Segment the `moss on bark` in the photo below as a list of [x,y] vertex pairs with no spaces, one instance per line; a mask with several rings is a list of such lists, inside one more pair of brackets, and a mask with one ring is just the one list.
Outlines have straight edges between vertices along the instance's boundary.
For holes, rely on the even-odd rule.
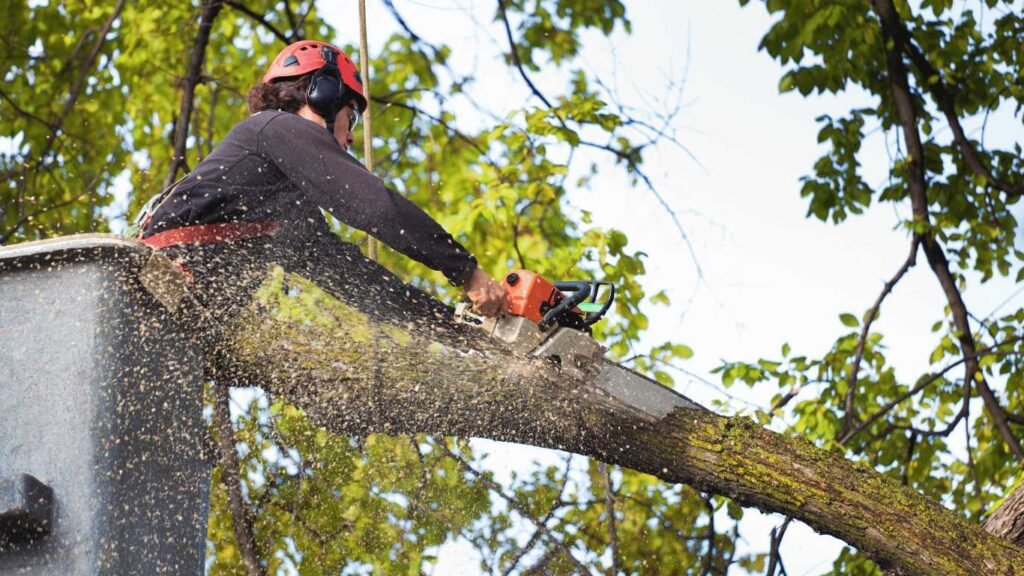
[[388,323],[335,298],[311,282],[275,268],[232,330],[224,367],[231,376],[285,395],[326,429],[345,434],[422,432],[482,437],[568,450],[731,497],[744,505],[789,515],[855,546],[910,575],[1017,575],[1024,564],[1024,553],[893,480],[803,440],[773,433],[744,418],[725,418],[703,410],[679,409],[658,421],[623,404],[588,383],[567,378],[546,362],[517,357],[495,343],[455,326]]

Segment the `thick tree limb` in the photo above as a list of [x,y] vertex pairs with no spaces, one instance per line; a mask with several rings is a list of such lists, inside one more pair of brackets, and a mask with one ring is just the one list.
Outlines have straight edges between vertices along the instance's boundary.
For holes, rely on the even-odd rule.
[[983,526],[986,530],[1024,548],[1024,483],[1016,488],[998,509],[985,521]]
[[[900,48],[897,43],[902,24],[891,0],[872,0],[872,4],[879,18],[886,43],[887,70],[891,94],[899,122],[902,127],[908,156],[908,183],[915,223],[926,228],[930,226],[925,172],[924,151],[918,128],[918,118]],[[926,257],[945,295],[954,320],[962,353],[966,359],[964,386],[976,385],[990,418],[1010,450],[1018,460],[1024,460],[1024,449],[1009,427],[1005,412],[978,367],[976,346],[970,325],[968,313],[942,247],[930,231],[918,232]]]
[[357,309],[329,297],[299,277],[280,278],[262,287],[259,299],[230,332],[231,368],[244,382],[260,382],[304,408],[313,420],[335,432],[360,436],[372,432],[403,434],[421,433],[482,437],[571,451],[651,474],[670,482],[683,482],[705,492],[726,495],[742,505],[785,514],[854,545],[871,557],[918,575],[1013,574],[1024,562],[1024,551],[962,519],[893,479],[816,447],[803,439],[786,437],[761,428],[746,418],[725,418],[700,409],[680,409],[659,418],[627,406],[587,382],[571,378],[544,362],[520,358],[486,340],[471,339],[472,328],[445,328],[432,319],[406,326],[379,324]]
[[195,90],[200,78],[205,57],[205,51],[210,39],[213,22],[223,7],[223,0],[203,0],[200,12],[199,29],[192,50],[189,65],[183,83],[183,95],[180,109],[175,126],[173,142],[173,149],[169,169],[163,185],[163,190],[172,185],[185,161],[185,154],[191,115],[194,107]]

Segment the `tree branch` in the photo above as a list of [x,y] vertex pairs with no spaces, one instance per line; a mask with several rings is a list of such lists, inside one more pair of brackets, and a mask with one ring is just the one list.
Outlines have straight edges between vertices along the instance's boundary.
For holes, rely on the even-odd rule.
[[93,68],[107,36],[116,20],[120,17],[127,0],[119,0],[110,17],[106,20],[81,67],[73,85],[58,115],[51,121],[47,123],[51,128],[53,135],[48,139],[32,164],[20,170],[11,171],[4,174],[0,180],[6,180],[34,169],[44,163],[47,157],[59,139],[64,122],[73,109],[84,88],[89,75],[89,71]]
[[[950,364],[939,372],[919,381],[912,389],[898,396],[893,400],[886,404],[866,420],[839,438],[838,443],[844,444],[861,432],[869,427],[882,416],[891,411],[894,407],[918,393],[931,384],[938,380],[952,369],[969,361],[965,356]],[[1001,353],[997,349],[1007,344],[1019,341],[1024,337],[1015,337],[978,351],[974,361],[987,355]],[[964,386],[969,386],[966,382]]]
[[709,495],[703,495],[703,501],[708,519],[707,533],[705,537],[708,545],[708,552],[704,555],[703,568],[702,566],[701,576],[707,576],[711,575],[714,567],[714,558],[716,547],[715,538],[716,534],[715,525],[715,512],[713,503]]
[[455,460],[461,468],[483,483],[486,487],[504,500],[525,519],[529,521],[555,545],[576,567],[580,574],[587,574],[591,573],[572,553],[566,544],[549,530],[547,526],[534,516],[521,504],[514,498],[506,494],[500,485],[485,474],[481,473],[472,466],[460,455],[451,450],[446,444],[442,443],[443,448],[448,456]]
[[32,212],[19,218],[14,225],[0,236],[0,245],[4,244],[13,237],[13,236],[21,226],[33,220],[42,214],[69,206],[91,193],[88,189],[65,201],[55,204],[40,207]]
[[420,36],[413,31],[398,11],[394,4],[393,0],[382,0],[384,4],[391,13],[399,25],[411,39],[415,43],[421,44],[425,46],[436,55],[439,51],[437,47],[426,41]]
[[1018,460],[1024,459],[1024,449],[1009,428],[1005,412],[978,367],[975,342],[971,330],[967,310],[941,245],[930,230],[924,152],[918,129],[917,113],[909,85],[907,71],[904,65],[898,41],[902,24],[891,0],[871,0],[880,21],[886,48],[887,71],[891,93],[907,147],[908,181],[915,225],[915,233],[920,236],[927,260],[942,288],[953,316],[961,348],[965,357],[965,386],[976,385],[988,413],[1004,441]]
[[547,108],[552,109],[553,105],[550,102],[533,83],[526,72],[519,56],[517,46],[510,25],[506,9],[505,0],[497,0],[499,10],[504,26],[510,49],[510,53],[514,63],[522,78],[534,95],[544,103]]
[[[111,16],[107,19],[86,59],[63,107],[58,117],[51,123],[55,138],[50,140],[48,144],[52,143],[60,131],[66,118],[71,111],[85,86],[89,71],[94,66],[107,35],[115,22],[120,16],[125,5],[125,0],[119,0]],[[49,147],[39,156],[43,157],[48,153]]]
[[603,478],[605,493],[605,504],[608,520],[609,544],[611,556],[611,564],[612,574],[618,574],[620,569],[617,533],[616,520],[616,502],[610,470],[607,464],[602,462],[597,465]]
[[218,432],[218,440],[221,456],[222,481],[228,492],[228,502],[233,521],[234,534],[247,576],[265,576],[265,570],[259,561],[255,546],[251,519],[246,509],[241,490],[241,476],[237,459],[233,430],[230,419],[229,406],[229,386],[223,382],[213,386],[215,395],[214,415]]
[[1024,547],[1024,484],[1020,484],[1005,500],[1002,505],[998,507],[984,523],[983,527],[989,532],[1006,539],[1018,546]]
[[843,429],[838,436],[842,436],[853,426],[856,419],[854,403],[858,373],[865,350],[870,328],[877,317],[882,303],[911,267],[915,265],[920,240],[916,235],[912,238],[910,253],[906,260],[893,278],[887,282],[873,305],[869,310],[864,321],[859,337],[854,361],[851,367],[847,382],[848,386],[845,409]]
[[284,34],[281,30],[267,20],[264,16],[257,13],[243,4],[235,0],[222,0],[225,4],[241,12],[265,28],[281,41],[286,44],[290,43],[288,36]]
[[[579,145],[585,146],[612,153],[620,160],[626,162],[629,170],[640,178],[662,207],[669,215],[687,247],[699,279],[703,280],[704,275],[689,237],[682,225],[677,213],[668,203],[653,184],[651,180],[641,168],[636,158],[642,150],[643,146],[636,147],[627,152],[616,149],[609,145],[592,142],[580,139]],[[520,75],[534,96],[541,100],[549,110],[554,110],[554,106],[532,81],[526,71],[518,54],[517,45],[512,32],[506,9],[505,0],[498,0],[499,11],[505,30],[511,56]],[[561,116],[555,114],[555,117],[562,127],[571,130]]]
[[289,0],[282,0],[282,2],[286,18],[288,20],[290,28],[294,37],[295,31],[296,33],[297,24],[294,13],[291,7]]
[[435,116],[416,106],[402,102],[390,100],[383,97],[373,96],[372,100],[384,105],[386,107],[393,106],[408,110],[418,115],[422,115],[441,126],[458,139],[463,141],[468,144],[483,156],[489,158],[486,151],[475,139],[459,130],[446,122],[440,116]]
[[786,574],[782,561],[780,548],[787,529],[793,518],[787,517],[780,525],[772,529],[770,535],[770,541],[769,564],[766,572],[766,576],[776,576],[776,571],[781,576]]
[[52,123],[34,114],[23,109],[4,91],[0,88],[0,99],[6,100],[17,114],[23,117],[34,121],[48,128],[51,132],[54,131],[54,127]]
[[936,104],[945,117],[954,137],[954,141],[960,150],[966,165],[977,175],[982,177],[994,187],[1012,196],[1021,196],[1024,192],[1024,186],[1012,184],[993,175],[965,134],[955,110],[956,90],[947,87],[939,71],[935,69],[914,41],[912,34],[903,21],[897,18],[893,33],[901,48],[908,56],[918,72],[918,84],[926,89],[931,93]]
[[[896,564],[917,575],[1010,574],[1024,562],[1024,553],[899,482],[803,440],[771,432],[744,418],[725,418],[698,408],[679,407],[664,415],[632,407],[586,378],[578,378],[551,365],[515,355],[495,341],[480,338],[473,327],[443,323],[414,304],[395,325],[430,328],[392,337],[387,327],[351,305],[324,295],[304,303],[289,297],[284,283],[261,289],[257,305],[246,308],[224,344],[241,381],[263,383],[305,410],[312,421],[338,434],[357,435],[386,430],[392,434],[424,433],[488,438],[570,451],[651,474],[669,482],[686,483],[701,491],[728,496],[739,504],[782,513],[853,544],[866,554]],[[302,319],[315,312],[337,320],[308,326]],[[283,317],[276,311],[283,300],[296,307]],[[452,351],[466,351],[458,365],[453,370]],[[386,359],[370,351],[389,349]],[[657,386],[637,380],[633,386]],[[317,287],[304,284],[314,294]]]
[[[538,521],[540,525],[547,526],[547,522],[552,518],[562,503],[562,497],[568,484],[569,473],[573,457],[570,454],[566,459],[565,469],[562,476],[562,482],[559,491],[559,495],[543,518]],[[542,534],[540,528],[536,528],[527,543],[522,547],[509,565],[502,573],[502,576],[509,576],[525,556],[533,547],[539,539]]]
[[183,95],[180,109],[175,126],[172,155],[169,169],[164,181],[162,189],[166,189],[173,184],[177,177],[178,171],[183,167],[185,160],[185,153],[191,114],[193,110],[195,91],[202,69],[205,57],[205,51],[210,39],[213,22],[221,10],[225,0],[203,0],[200,11],[199,29],[193,46],[188,69],[183,82]]

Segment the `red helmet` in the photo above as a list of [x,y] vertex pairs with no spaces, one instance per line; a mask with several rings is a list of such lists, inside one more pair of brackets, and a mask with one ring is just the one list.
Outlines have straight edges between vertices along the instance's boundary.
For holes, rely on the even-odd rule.
[[359,112],[365,110],[367,102],[363,94],[362,80],[358,68],[347,55],[335,46],[322,42],[311,40],[305,40],[290,44],[278,54],[265,74],[262,79],[262,83],[266,84],[278,79],[300,76],[307,73],[321,69],[327,63],[321,53],[321,48],[325,47],[336,53],[338,69],[343,83],[346,88],[346,97],[350,97],[355,101]]

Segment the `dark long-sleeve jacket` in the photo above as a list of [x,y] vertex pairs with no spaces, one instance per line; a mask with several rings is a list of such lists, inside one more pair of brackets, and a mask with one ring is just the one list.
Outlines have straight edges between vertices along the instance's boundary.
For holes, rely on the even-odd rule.
[[152,219],[142,232],[144,237],[179,227],[225,222],[278,221],[290,235],[325,236],[331,232],[319,208],[325,209],[340,221],[371,234],[398,251],[444,274],[452,284],[459,286],[467,282],[477,263],[470,253],[418,206],[387,187],[340,147],[323,127],[289,112],[265,111],[251,116],[234,127],[213,153],[202,161],[154,210]]

